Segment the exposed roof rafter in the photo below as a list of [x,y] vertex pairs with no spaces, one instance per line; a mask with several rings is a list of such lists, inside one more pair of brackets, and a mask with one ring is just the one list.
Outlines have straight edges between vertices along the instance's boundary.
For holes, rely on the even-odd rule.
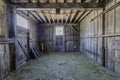
[[42,21],[44,24],[44,21],[41,17],[37,12],[38,11],[33,11],[37,14],[35,15],[39,15],[38,16]]

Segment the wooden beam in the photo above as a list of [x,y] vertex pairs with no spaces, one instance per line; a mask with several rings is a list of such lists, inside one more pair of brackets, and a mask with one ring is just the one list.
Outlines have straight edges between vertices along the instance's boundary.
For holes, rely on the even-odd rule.
[[37,3],[40,3],[40,0],[37,0]]
[[43,23],[40,25],[72,25],[77,26],[77,24],[71,23]]
[[73,0],[73,3],[76,3],[76,0]]
[[85,8],[89,9],[91,8],[94,9],[103,8],[105,4],[106,3],[90,3],[92,2],[84,3],[15,3],[12,2],[8,4],[14,6],[17,8],[82,8],[87,9]]
[[73,10],[71,10],[69,14],[69,16],[66,22],[69,23],[70,21]]
[[55,21],[54,20],[51,14],[50,15],[50,10],[48,10],[49,14],[51,18],[50,21],[51,19],[51,23]]
[[86,16],[87,18],[87,14],[88,15],[93,11],[88,11],[90,12],[86,12],[86,14],[82,17],[81,18],[78,22],[79,24]]
[[44,21],[41,17],[37,12],[38,11],[34,11],[42,21],[44,24]]
[[67,0],[64,0],[64,3],[67,3]]
[[0,40],[0,44],[11,44],[15,43],[15,39],[13,38],[1,38]]
[[[66,24],[69,18],[69,15],[71,14],[66,14]],[[67,11],[66,9],[66,11],[65,14]]]
[[37,21],[41,22],[34,14],[29,11],[29,12]]
[[103,3],[104,2],[108,3],[108,2],[112,0],[99,0],[99,2]]
[[73,20],[75,15],[76,15],[77,11],[78,10],[74,10],[72,14],[71,15],[70,23],[72,23]]
[[49,22],[43,10],[42,9],[42,13],[45,19],[45,22],[48,23]]
[[48,3],[49,3],[49,0],[45,1]]
[[37,12],[39,13],[41,14],[39,14],[42,19],[43,19],[44,23],[47,23],[47,21],[43,13],[41,12]]
[[49,15],[44,13],[46,12],[42,11],[44,15],[45,15],[48,22],[51,23],[51,21],[48,16]]
[[71,24],[72,29],[73,29],[77,32],[79,32],[79,30],[74,27],[76,26],[72,25]]
[[74,16],[73,20],[71,21],[74,22],[75,22],[77,18],[77,17],[81,11],[79,9]]
[[73,19],[72,22],[75,22],[75,20],[81,11],[77,11],[76,14],[75,14]]
[[112,61],[117,62],[119,62],[120,64],[120,59],[116,57],[114,57],[113,56]]
[[96,1],[97,0],[91,0],[92,3]]
[[84,3],[85,1],[86,0],[81,0],[81,3]]
[[33,1],[29,0],[29,3],[33,3],[31,2]]
[[57,16],[56,20],[57,18],[57,23],[59,23],[59,17],[60,16],[56,15]]
[[106,10],[105,10],[96,16],[92,19],[90,20],[92,21],[97,18],[104,14],[105,14],[110,11],[114,9],[119,6],[120,6],[120,2],[117,3]]
[[64,19],[64,15],[63,13],[61,23],[63,23]]
[[85,10],[79,17],[77,21],[74,23],[77,23],[80,19],[87,11]]
[[80,17],[82,13],[83,15],[82,11],[80,12],[78,13],[80,14],[78,14],[73,22],[74,24]]
[[[15,34],[16,29],[15,31],[15,25],[14,25],[16,20],[15,19],[15,11],[13,11],[13,8],[9,7],[7,15],[8,15],[9,27],[9,32],[8,30],[9,34],[9,36],[8,34],[9,38],[15,38],[16,37]],[[15,48],[16,44],[12,44],[14,45],[9,45],[9,51],[11,52],[9,56],[10,58],[10,71],[12,71],[16,69],[16,57]]]

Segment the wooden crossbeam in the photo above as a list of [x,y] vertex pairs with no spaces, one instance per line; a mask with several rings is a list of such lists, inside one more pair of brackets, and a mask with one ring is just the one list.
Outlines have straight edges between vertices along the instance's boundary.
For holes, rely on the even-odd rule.
[[15,43],[15,39],[13,38],[1,38],[0,40],[0,44],[10,44]]
[[79,32],[79,31],[74,25],[70,26],[77,32]]
[[85,8],[89,9],[91,8],[94,9],[99,8],[103,8],[105,4],[106,3],[90,3],[92,2],[84,3],[16,3],[10,2],[9,5],[15,6],[17,8],[80,8],[87,9]]

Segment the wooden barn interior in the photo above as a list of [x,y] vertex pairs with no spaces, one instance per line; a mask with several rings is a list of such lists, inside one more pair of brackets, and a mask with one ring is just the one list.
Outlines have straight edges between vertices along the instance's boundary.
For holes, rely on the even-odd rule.
[[120,0],[0,0],[0,80],[120,80]]

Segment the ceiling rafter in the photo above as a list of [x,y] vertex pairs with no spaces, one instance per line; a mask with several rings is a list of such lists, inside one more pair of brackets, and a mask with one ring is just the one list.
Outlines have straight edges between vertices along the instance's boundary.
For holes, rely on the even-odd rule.
[[30,12],[28,13],[31,14],[35,19],[41,23],[42,23],[35,15]]
[[71,16],[70,22],[71,24],[74,17],[76,14],[77,10],[74,10],[74,13],[71,14]]
[[82,13],[81,11],[76,17],[74,21],[72,22],[74,23],[78,20]]
[[82,13],[79,17],[75,23],[79,23],[78,22],[80,19],[87,11],[86,10],[83,12]]
[[46,21],[47,24],[49,21],[47,17],[44,12],[44,10],[41,10],[42,13]]
[[70,22],[72,15],[73,10],[71,10],[69,16],[67,23],[71,23]]
[[[68,23],[66,24],[71,23],[78,23],[83,19],[84,19],[87,14],[88,16],[88,12],[89,14],[91,10],[93,10],[103,8],[107,1],[110,1],[108,0],[79,0],[81,2],[78,2],[78,0],[60,0],[61,1],[55,0],[38,0],[32,1],[34,0],[28,0],[28,2],[21,3],[19,2],[20,0],[14,3],[15,2],[10,2],[12,0],[9,0],[10,6],[11,5],[13,6],[14,4],[16,8],[19,9],[25,9],[23,8],[30,9],[34,9],[30,11],[33,12],[31,11],[35,11],[36,15],[34,14],[32,14],[38,18],[36,19],[38,19],[43,23]],[[57,14],[55,12],[53,9],[56,9],[57,9],[57,8],[61,10],[62,10],[64,11]],[[39,9],[40,7],[40,11]],[[37,10],[34,10],[35,9]],[[52,11],[53,10],[53,13]]]
[[62,19],[61,23],[65,22],[64,21],[65,16],[65,11],[63,10],[62,9],[62,13],[64,13],[62,16]]
[[33,11],[37,14],[35,15],[39,15],[38,16],[42,21],[44,24],[44,21],[38,13],[37,11]]
[[[67,23],[69,18],[69,15],[71,14],[67,14],[65,15],[66,19],[65,23]],[[65,13],[69,11],[70,10],[66,10]]]
[[[68,22],[70,15],[71,14],[66,14],[66,24]],[[70,9],[69,11],[68,9],[69,13],[71,13]]]
[[56,15],[56,20],[58,24],[59,22],[58,15]]
[[[53,22],[54,23],[55,22],[52,15],[53,14],[49,14],[51,18],[51,24]],[[50,13],[52,13],[48,10],[46,10]]]
[[79,21],[78,23],[80,23],[86,16],[92,12],[93,11],[88,11]]
[[47,22],[43,13],[39,11],[37,11],[38,13],[44,21],[46,24]]
[[[49,18],[51,18],[50,15],[51,14],[45,14],[45,13],[46,12],[44,11],[43,11],[45,15],[46,15],[46,17],[49,22],[50,23],[51,23],[51,19]],[[47,10],[46,11],[47,12],[49,13]]]
[[86,15],[90,14],[88,13],[92,11],[86,11],[86,13],[84,13],[78,21],[78,24]]
[[80,13],[82,11],[78,10],[74,16],[73,20],[71,21],[74,22],[75,22],[75,21],[77,17]]

